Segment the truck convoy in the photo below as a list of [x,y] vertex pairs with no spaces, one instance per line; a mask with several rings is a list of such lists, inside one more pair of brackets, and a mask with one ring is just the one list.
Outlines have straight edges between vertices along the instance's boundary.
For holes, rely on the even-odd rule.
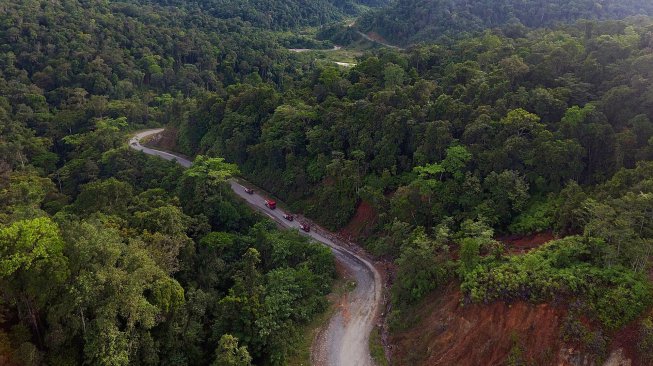
[[[266,199],[265,202],[265,206],[271,210],[275,210],[276,208],[276,201],[270,199]],[[306,232],[310,232],[310,228],[311,229],[309,224],[304,222],[300,222],[299,225],[300,229]],[[283,216],[286,220],[290,221],[294,221],[294,216],[290,214],[284,212]]]

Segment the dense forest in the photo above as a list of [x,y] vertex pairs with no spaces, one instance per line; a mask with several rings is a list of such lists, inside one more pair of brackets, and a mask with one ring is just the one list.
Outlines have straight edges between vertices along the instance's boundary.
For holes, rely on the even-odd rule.
[[190,8],[195,7],[213,16],[224,19],[239,18],[258,27],[280,30],[302,26],[318,26],[330,22],[341,20],[346,17],[359,14],[371,7],[376,7],[387,4],[387,0],[318,0],[306,1],[284,0],[195,0],[188,1],[184,0],[138,0],[144,3],[151,3]]
[[[372,253],[394,259],[399,267],[393,293],[397,325],[403,310],[450,281],[460,281],[465,303],[521,299],[538,303],[563,298],[575,304],[576,314],[591,314],[601,337],[639,317],[651,303],[651,288],[646,276],[653,247],[653,164],[653,123],[651,89],[653,24],[648,18],[627,21],[583,22],[550,30],[520,30],[511,34],[489,31],[451,43],[414,46],[404,52],[386,49],[362,56],[356,66],[348,70],[327,66],[314,71],[295,89],[284,93],[268,83],[236,85],[198,105],[198,109],[178,118],[178,146],[183,152],[221,156],[240,166],[244,175],[334,230],[347,224],[362,201],[379,214],[365,244]],[[499,233],[524,235],[548,230],[566,238],[521,257],[510,256],[495,238]],[[582,344],[592,329],[569,336]]]
[[609,19],[621,19],[628,16],[653,14],[653,4],[646,0],[571,0],[475,0],[471,1],[459,0],[398,0],[388,7],[364,15],[356,24],[363,30],[376,32],[389,41],[400,44],[407,44],[423,41],[446,40],[451,37],[458,38],[462,35],[470,35],[488,28],[505,27],[508,32],[524,26],[531,28],[547,27],[560,23],[570,23],[580,19],[592,20]]
[[220,159],[199,159],[193,169],[183,171],[174,164],[146,157],[127,148],[126,142],[132,129],[168,123],[174,112],[203,94],[224,93],[228,85],[248,80],[272,82],[280,87],[302,74],[302,64],[291,63],[273,36],[237,19],[222,20],[200,12],[176,8],[120,2],[68,0],[1,2],[0,14],[0,365],[117,365],[284,364],[298,340],[300,327],[326,308],[325,296],[335,275],[332,253],[296,234],[278,231],[275,225],[255,215],[233,195],[224,180],[238,169]]
[[[215,365],[284,364],[293,354],[302,327],[323,311],[336,270],[330,251],[257,216],[232,195],[225,178],[241,174],[331,230],[346,226],[363,203],[371,208],[375,217],[359,240],[370,253],[395,263],[390,324],[398,329],[413,305],[449,283],[460,288],[462,305],[506,301],[567,303],[569,314],[562,337],[604,360],[612,332],[636,321],[637,346],[643,360],[653,354],[653,320],[646,315],[651,305],[650,260],[653,248],[653,20],[644,17],[596,21],[652,11],[649,2],[560,3],[459,2],[448,7],[401,1],[361,19],[357,26],[376,30],[393,41],[408,42],[456,34],[445,42],[415,45],[406,50],[380,49],[362,54],[351,69],[315,61],[310,55],[287,52],[289,38],[278,30],[338,20],[382,1],[225,1],[136,0],[132,1],[27,0],[0,4],[0,365]],[[180,152],[197,157],[194,167],[187,170],[127,149],[126,142],[133,130],[166,125]],[[497,236],[550,232],[558,238],[521,256],[509,251]]]

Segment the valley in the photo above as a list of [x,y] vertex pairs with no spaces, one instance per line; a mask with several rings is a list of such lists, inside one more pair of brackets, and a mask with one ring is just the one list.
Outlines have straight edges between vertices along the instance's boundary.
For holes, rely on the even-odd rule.
[[[306,224],[307,219],[301,218],[291,222],[284,218],[285,213],[280,209],[271,210],[265,206],[265,198],[256,192],[247,193],[241,183],[232,178],[230,185],[234,193],[247,202],[249,206],[269,217],[282,227],[297,231],[330,248],[333,252],[338,262],[355,282],[355,289],[344,294],[336,312],[320,331],[313,342],[311,359],[313,364],[328,366],[366,365],[370,366],[374,364],[370,357],[369,344],[370,333],[379,321],[382,298],[382,277],[361,248],[348,248],[339,243],[334,234],[311,223],[311,232],[303,233],[300,228],[299,219]],[[164,129],[153,129],[136,134],[129,142],[130,148],[167,160],[171,160],[187,168],[191,166],[192,162],[182,157],[166,152],[142,146],[140,141],[154,135],[162,133]]]
[[0,3],[0,364],[9,366],[82,365],[114,366],[483,365],[647,366],[653,363],[653,11],[650,1],[374,0],[31,0]]

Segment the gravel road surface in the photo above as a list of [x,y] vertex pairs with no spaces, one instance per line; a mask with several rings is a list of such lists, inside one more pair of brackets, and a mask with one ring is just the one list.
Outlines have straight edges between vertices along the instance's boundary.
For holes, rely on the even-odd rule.
[[[367,259],[342,245],[335,240],[333,234],[316,226],[312,226],[312,230],[307,234],[299,229],[299,219],[291,222],[283,218],[284,211],[280,209],[270,210],[265,205],[265,198],[257,192],[249,194],[245,191],[245,187],[233,178],[230,182],[232,190],[251,206],[287,228],[296,230],[331,248],[337,261],[341,263],[356,282],[356,289],[344,295],[336,312],[325,327],[320,331],[313,344],[311,359],[313,365],[338,366],[368,366],[375,365],[370,356],[369,345],[369,337],[375,323],[382,299],[382,282],[380,274]],[[186,159],[167,152],[149,148],[141,145],[140,140],[148,136],[162,132],[164,129],[154,129],[141,132],[132,137],[129,142],[130,147],[150,155],[158,156],[164,159],[174,161],[185,167],[190,167],[193,163]]]

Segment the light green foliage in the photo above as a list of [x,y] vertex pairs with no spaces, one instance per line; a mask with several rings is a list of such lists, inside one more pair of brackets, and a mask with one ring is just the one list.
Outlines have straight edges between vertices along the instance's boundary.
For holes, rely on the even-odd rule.
[[[219,303],[221,318],[214,326],[214,331],[218,334],[230,334],[236,336],[246,346],[253,357],[265,355],[275,364],[283,364],[292,347],[292,339],[300,324],[308,324],[314,315],[324,311],[326,304],[323,296],[330,291],[330,283],[335,275],[333,258],[327,248],[313,245],[299,234],[289,234],[271,231],[269,224],[260,223],[254,226],[251,234],[256,240],[256,246],[242,249],[242,253],[237,259],[233,284],[228,293]],[[223,246],[229,242],[234,243],[234,238],[221,234],[213,233],[203,240],[204,244],[209,244],[222,253],[222,258],[229,259],[235,257],[228,252],[234,249]]]
[[[219,19],[201,4],[174,6],[139,1],[135,3],[59,4],[8,3],[0,5],[0,42],[6,46],[0,53],[0,329],[0,364],[51,365],[206,365],[215,360],[218,338],[233,329],[245,335],[233,349],[241,365],[252,361],[242,347],[249,347],[259,363],[282,364],[296,329],[325,307],[325,297],[335,273],[331,251],[311,244],[297,234],[282,233],[268,223],[253,227],[262,220],[233,196],[226,181],[239,172],[232,162],[245,163],[245,148],[261,135],[259,128],[266,126],[265,136],[272,141],[285,138],[282,145],[271,144],[262,154],[274,159],[273,150],[280,146],[298,155],[305,149],[304,128],[312,127],[321,112],[299,94],[295,100],[281,100],[281,91],[289,91],[314,68],[304,69],[302,57],[281,51],[277,36],[239,19]],[[125,146],[131,131],[176,123],[181,149],[193,156],[202,147],[206,149],[186,175],[176,163],[149,157]],[[349,172],[362,185],[363,171],[365,152],[347,158]],[[331,92],[344,94],[350,82],[336,69]],[[316,24],[340,15],[312,12],[314,20],[292,19],[295,24]],[[303,171],[299,169],[284,178],[292,185]],[[214,8],[233,14],[239,11],[222,3]],[[283,8],[274,12],[285,16],[302,12]],[[222,143],[214,143],[210,136],[229,134]],[[231,341],[221,343],[223,354],[230,353]],[[259,249],[259,261],[254,264],[250,254]],[[323,3],[311,8],[337,11]],[[48,44],[48,49],[30,46],[35,44]],[[293,26],[275,21],[275,27]],[[219,306],[233,300],[234,307]],[[268,130],[265,121],[274,116]]]
[[126,135],[124,131],[127,127],[127,117],[123,117],[115,119],[106,118],[95,121],[95,128],[91,131],[74,135],[69,135],[63,138],[63,141],[74,149],[74,153],[71,154],[71,157],[78,158],[83,158],[98,154],[105,151],[116,148],[124,144]]
[[[274,93],[264,84],[231,86],[222,97],[225,113],[209,102],[216,97],[201,98],[201,112],[211,116],[210,126],[185,124],[189,131],[179,140],[204,135],[202,145],[196,152],[209,151],[239,164],[246,177],[334,230],[346,225],[367,192],[377,192],[372,205],[380,215],[376,228],[380,231],[395,220],[431,228],[447,216],[452,216],[457,224],[480,215],[499,232],[506,233],[515,220],[520,220],[512,230],[535,231],[551,227],[560,232],[578,232],[582,224],[573,212],[576,201],[556,200],[556,195],[573,180],[582,186],[606,181],[620,166],[631,168],[639,161],[651,158],[649,111],[644,107],[650,103],[645,83],[625,86],[623,80],[647,80],[650,74],[644,66],[647,60],[644,46],[632,42],[634,33],[648,40],[646,27],[625,20],[617,26],[596,22],[538,32],[513,25],[502,35],[488,32],[437,45],[416,45],[403,53],[390,49],[363,55],[352,70],[337,70],[330,65],[317,67],[305,84]],[[561,213],[552,224],[548,208],[559,204]],[[533,206],[528,204],[531,196],[557,202]],[[405,73],[403,80],[387,79],[400,69]],[[528,207],[534,211],[520,216]]]
[[210,186],[216,186],[225,182],[229,178],[239,173],[236,165],[227,163],[223,158],[211,158],[200,155],[195,158],[192,166],[184,172],[186,176],[199,179],[201,182]]
[[414,171],[419,174],[420,178],[424,179],[437,177],[446,171],[442,164],[434,163],[435,164],[430,164],[423,166],[414,167]]
[[442,166],[444,170],[453,175],[454,179],[460,180],[464,175],[464,169],[468,163],[472,160],[472,154],[463,146],[458,145],[447,148],[446,153],[446,157],[442,162]]
[[608,203],[602,203],[589,199],[584,204],[583,209],[586,221],[585,230],[585,235],[602,238],[608,245],[605,258],[607,265],[621,264],[629,266],[636,271],[643,271],[648,265],[650,255],[653,251],[653,193],[638,193],[628,192],[622,197],[608,201]]
[[119,234],[116,230],[103,227],[97,223],[69,223],[65,228],[66,242],[66,252],[70,262],[71,271],[74,275],[68,289],[70,296],[64,298],[61,304],[54,309],[51,319],[55,325],[68,327],[67,337],[73,337],[77,334],[84,334],[87,340],[84,346],[85,360],[90,363],[105,365],[126,365],[136,351],[149,347],[144,338],[148,331],[164,321],[166,314],[183,305],[184,301],[184,290],[177,281],[169,277],[165,271],[158,267],[145,250],[122,242]]
[[391,88],[403,85],[406,77],[406,74],[404,70],[401,66],[391,63],[386,66],[384,70],[384,80],[386,88]]
[[56,224],[47,218],[39,218],[35,219],[17,222],[8,227],[0,229],[0,277],[8,277],[18,270],[27,271],[38,261],[46,261],[52,256],[60,255],[63,249],[63,242],[60,236],[59,229]]
[[490,255],[497,259],[501,258],[503,251],[503,245],[494,239],[494,230],[486,224],[482,218],[478,220],[465,220],[461,225],[456,237],[458,238],[460,262],[459,272],[461,277],[475,269],[480,262],[482,253]]
[[33,172],[24,171],[20,172],[13,172],[9,178],[7,185],[0,185],[0,217],[0,223],[8,223],[12,221],[30,219],[46,215],[41,208],[45,200],[47,194],[53,194],[55,189],[52,181],[48,179],[40,177]]
[[223,228],[238,229],[247,219],[251,218],[251,212],[233,200],[231,190],[226,181],[239,171],[234,164],[226,163],[223,158],[210,158],[198,155],[192,167],[184,171],[182,178],[178,181],[177,192],[184,212],[191,215],[203,215],[211,226],[215,228]]
[[[184,234],[190,218],[183,213],[177,206],[169,205],[165,205],[160,207],[152,208],[146,211],[138,211],[133,214],[138,223],[138,227],[153,233],[158,232],[172,236]],[[145,207],[138,207],[139,209],[143,209]]]
[[438,163],[415,167],[414,171],[419,174],[420,178],[425,179],[443,179],[443,173],[448,173],[456,179],[459,180],[464,177],[464,169],[472,158],[471,153],[463,146],[458,145],[447,148],[445,159]]
[[228,334],[224,334],[220,339],[216,353],[215,359],[211,365],[212,366],[250,366],[252,359],[248,352],[246,347],[242,346],[238,347],[238,339]]
[[372,242],[368,247],[374,254],[381,255],[390,255],[393,257],[398,257],[401,248],[406,238],[410,236],[412,230],[410,225],[396,219],[391,223],[387,224],[384,230],[386,235]]
[[497,300],[509,300],[522,299],[534,302],[550,301],[557,296],[565,295],[578,298],[590,313],[607,328],[616,329],[631,321],[647,307],[650,301],[651,288],[644,277],[626,268],[616,266],[609,268],[602,266],[602,254],[606,244],[598,239],[587,239],[580,237],[568,237],[545,245],[522,256],[511,256],[503,260],[485,260],[472,271],[465,275],[461,287],[467,299],[473,302],[489,302]]
[[565,233],[570,232],[577,232],[582,224],[582,205],[588,196],[577,183],[572,181],[568,183],[560,193],[559,193],[557,205],[554,215],[555,219],[554,228],[557,232]]
[[545,231],[553,228],[554,223],[555,205],[556,201],[549,199],[532,202],[526,210],[516,217],[512,224],[509,227],[510,232],[517,234],[531,234]]
[[184,303],[184,290],[177,281],[171,278],[162,278],[154,283],[152,293],[153,303],[164,313],[169,313],[181,307]]

